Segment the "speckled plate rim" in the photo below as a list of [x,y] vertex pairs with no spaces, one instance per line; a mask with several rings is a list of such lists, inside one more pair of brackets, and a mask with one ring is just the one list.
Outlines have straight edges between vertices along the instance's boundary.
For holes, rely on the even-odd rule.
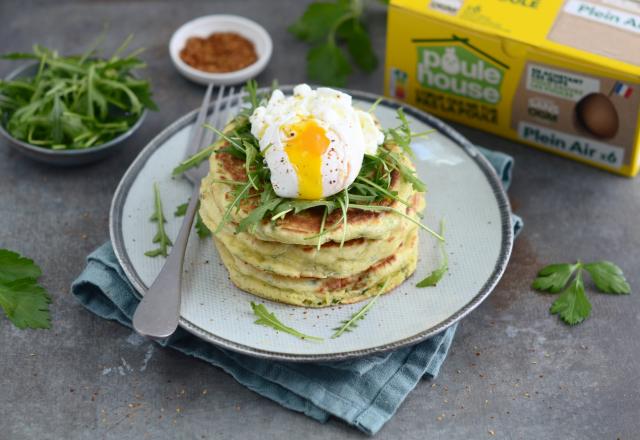
[[[404,103],[367,92],[343,89],[355,99],[372,103],[381,98],[379,105],[394,108],[403,107],[405,113],[432,127],[455,143],[471,158],[484,174],[493,192],[500,214],[502,238],[499,255],[493,271],[476,295],[466,304],[448,318],[429,328],[410,337],[386,344],[358,350],[323,354],[293,354],[264,350],[231,341],[204,330],[183,317],[180,317],[179,325],[189,332],[211,343],[233,351],[252,356],[274,360],[302,362],[335,361],[371,355],[396,349],[418,343],[446,329],[466,316],[483,302],[495,287],[505,270],[511,254],[514,237],[511,222],[511,211],[508,199],[500,179],[491,165],[467,139],[451,127],[437,118]],[[163,143],[175,133],[195,121],[197,109],[181,117],[158,134],[139,154],[122,177],[112,200],[109,223],[111,239],[116,257],[139,298],[148,289],[136,271],[125,249],[122,225],[123,207],[133,183],[147,161]],[[280,86],[282,90],[291,91],[293,86]]]

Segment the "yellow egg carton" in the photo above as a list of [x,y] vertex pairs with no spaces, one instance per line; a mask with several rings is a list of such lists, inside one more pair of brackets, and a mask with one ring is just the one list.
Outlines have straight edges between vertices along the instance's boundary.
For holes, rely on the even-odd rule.
[[640,166],[639,108],[640,104],[640,0],[392,0],[389,10],[385,80],[385,93],[439,116],[500,135],[611,171],[628,176],[636,175]]

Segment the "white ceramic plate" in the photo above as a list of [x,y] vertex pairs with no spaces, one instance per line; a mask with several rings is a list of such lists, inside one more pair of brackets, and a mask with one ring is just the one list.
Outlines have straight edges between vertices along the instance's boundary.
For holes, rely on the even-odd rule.
[[[355,330],[331,340],[332,329],[362,307],[364,303],[318,309],[296,307],[263,300],[236,288],[230,281],[211,239],[200,239],[192,233],[186,255],[180,325],[197,336],[225,348],[261,357],[294,361],[336,360],[376,353],[419,342],[455,323],[476,307],[487,297],[502,275],[510,255],[513,239],[508,201],[497,176],[489,164],[468,141],[442,122],[418,110],[404,107],[414,132],[436,129],[434,133],[413,143],[418,173],[427,185],[425,222],[437,230],[440,219],[445,218],[449,271],[436,287],[418,289],[414,285],[438,265],[440,257],[435,240],[424,232],[420,238],[420,258],[416,273],[402,285],[380,299]],[[142,295],[158,274],[164,259],[145,257],[144,252],[154,247],[152,240],[157,226],[148,220],[153,210],[153,182],[159,183],[169,237],[177,236],[181,221],[172,216],[176,206],[185,202],[191,191],[188,181],[170,178],[171,169],[183,159],[188,135],[196,115],[194,111],[177,120],[149,143],[127,171],[115,193],[111,209],[110,232],[117,257],[133,286]],[[304,333],[326,338],[320,343],[302,340],[257,324],[250,306],[251,301],[262,302],[286,324]],[[384,127],[396,126],[396,102],[383,100],[375,112]],[[346,90],[362,108],[368,108],[378,97],[370,94]]]

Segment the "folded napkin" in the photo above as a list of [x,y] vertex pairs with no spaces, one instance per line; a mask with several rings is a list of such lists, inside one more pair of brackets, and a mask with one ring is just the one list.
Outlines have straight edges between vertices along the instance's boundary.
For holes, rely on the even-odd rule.
[[[416,345],[399,349],[395,351],[347,361],[314,363],[296,363],[264,360],[226,350],[204,341],[181,329],[159,344],[203,360],[223,369],[243,385],[289,409],[301,412],[323,423],[332,415],[372,436],[389,420],[406,397],[422,378],[435,378],[445,359],[458,325],[454,325],[439,334]],[[133,289],[118,263],[110,243],[106,243],[88,256],[88,265],[72,285],[71,290],[84,307],[100,317],[117,321],[130,328],[131,320],[138,303]],[[502,153],[480,149],[494,167],[506,187],[510,183],[513,158]],[[523,222],[513,215],[514,231],[519,231]]]

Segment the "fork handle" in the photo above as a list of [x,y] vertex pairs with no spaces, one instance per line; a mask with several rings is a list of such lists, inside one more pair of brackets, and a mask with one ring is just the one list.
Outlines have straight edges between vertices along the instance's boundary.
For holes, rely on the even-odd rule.
[[199,198],[199,184],[195,184],[192,194],[178,235],[160,272],[145,294],[135,312],[133,320],[133,327],[141,335],[164,339],[174,333],[178,326],[181,301],[181,287],[184,257],[197,207]]

